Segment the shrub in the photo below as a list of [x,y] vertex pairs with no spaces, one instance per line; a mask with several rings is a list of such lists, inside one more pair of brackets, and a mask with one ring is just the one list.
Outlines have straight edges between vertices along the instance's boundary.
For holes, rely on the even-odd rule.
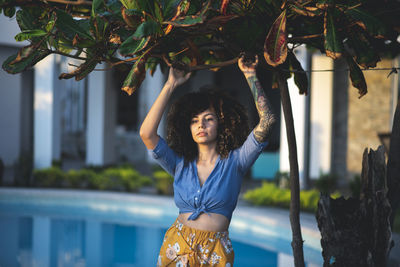
[[50,187],[85,188],[91,189],[106,190],[131,191],[137,191],[141,186],[150,185],[154,182],[148,177],[142,175],[129,165],[125,165],[121,167],[105,168],[93,167],[77,170],[71,170],[67,172],[64,172],[60,169],[56,167],[34,171],[34,182],[35,186]]
[[147,177],[142,175],[130,166],[122,166],[124,167],[106,169],[99,174],[106,178],[109,182],[108,188],[118,190],[137,191],[141,187],[152,183],[151,179]]
[[333,193],[336,189],[337,185],[337,176],[333,174],[321,174],[319,178],[315,182],[315,187],[322,193],[329,194]]
[[92,182],[96,180],[95,176],[99,175],[98,174],[92,170],[86,169],[83,169],[79,170],[71,170],[67,172],[66,176],[67,182],[67,186],[73,188],[91,188],[93,189],[97,187]]
[[155,180],[155,186],[159,194],[170,195],[173,193],[173,182],[174,180],[172,176],[163,170],[157,170],[153,172],[153,176]]
[[[244,199],[255,205],[272,206],[287,208],[289,208],[290,204],[290,189],[281,189],[277,187],[274,183],[264,182],[261,187],[251,190],[247,191],[244,195]],[[304,190],[300,191],[300,206],[301,210],[305,211],[316,212],[317,206],[320,196],[320,192],[314,189],[312,190]],[[332,196],[336,198],[338,194],[334,194]]]
[[38,170],[34,170],[33,175],[33,182],[35,186],[40,187],[60,187],[65,183],[66,179],[66,174],[60,169],[56,167],[52,167],[50,168]]

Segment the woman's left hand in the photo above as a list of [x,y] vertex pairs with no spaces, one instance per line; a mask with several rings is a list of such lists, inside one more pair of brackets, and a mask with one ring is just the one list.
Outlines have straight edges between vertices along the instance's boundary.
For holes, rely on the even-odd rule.
[[240,69],[246,77],[256,75],[256,68],[258,64],[258,57],[256,54],[252,59],[248,57],[245,56],[247,55],[242,55],[239,57],[238,64],[238,65]]

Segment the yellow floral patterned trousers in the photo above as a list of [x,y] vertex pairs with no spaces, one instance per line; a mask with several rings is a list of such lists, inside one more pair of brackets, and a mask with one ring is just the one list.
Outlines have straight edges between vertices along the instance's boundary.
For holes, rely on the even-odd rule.
[[157,263],[157,267],[171,266],[182,267],[195,267],[199,266],[204,267],[212,266],[219,267],[233,267],[234,253],[228,231],[222,232],[218,232],[204,231],[188,227],[176,220],[174,224],[168,229],[165,235],[158,259]]

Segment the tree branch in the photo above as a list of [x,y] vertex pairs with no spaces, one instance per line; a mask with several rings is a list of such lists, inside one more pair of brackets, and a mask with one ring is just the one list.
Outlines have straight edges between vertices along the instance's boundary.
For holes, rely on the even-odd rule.
[[285,122],[289,153],[290,177],[290,189],[291,193],[290,210],[290,220],[292,231],[292,246],[294,258],[294,265],[297,267],[304,267],[303,241],[301,231],[299,211],[300,209],[300,202],[299,175],[297,153],[297,149],[293,116],[288,88],[287,81],[283,74],[278,72],[278,82],[281,93],[281,99]]
[[112,67],[122,64],[127,63],[134,61],[135,61],[140,57],[138,56],[134,57],[129,59],[123,60],[117,62],[111,63]]
[[90,5],[90,6],[92,5],[92,1],[79,0],[75,1],[63,0],[46,0],[46,2],[50,2],[62,4],[71,5]]
[[231,65],[234,64],[236,64],[238,60],[238,58],[237,57],[230,60],[218,63],[213,64],[209,64],[194,66],[189,67],[188,70],[189,72],[197,70],[210,69],[214,68],[218,68]]
[[302,41],[309,39],[317,38],[322,37],[323,37],[323,34],[314,34],[312,35],[308,35],[304,36],[294,37],[288,38],[288,42],[290,43]]
[[42,6],[49,5],[48,2],[75,6],[83,5],[90,6],[92,5],[92,1],[79,0],[75,1],[69,0],[48,0],[44,1],[30,0],[15,0],[11,2],[7,2],[3,4],[0,4],[0,8],[11,7],[17,7],[33,5],[38,6],[38,5]]
[[77,56],[71,55],[70,54],[55,50],[47,50],[50,51],[52,53],[57,54],[68,57],[81,60],[85,60],[84,61],[88,59],[86,58],[81,57]]

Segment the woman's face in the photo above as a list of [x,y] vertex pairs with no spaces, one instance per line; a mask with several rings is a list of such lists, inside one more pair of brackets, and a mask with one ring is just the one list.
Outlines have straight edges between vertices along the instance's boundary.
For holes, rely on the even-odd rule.
[[190,128],[193,140],[198,144],[210,144],[216,142],[217,138],[218,120],[216,115],[213,109],[210,108],[194,116],[191,121]]

